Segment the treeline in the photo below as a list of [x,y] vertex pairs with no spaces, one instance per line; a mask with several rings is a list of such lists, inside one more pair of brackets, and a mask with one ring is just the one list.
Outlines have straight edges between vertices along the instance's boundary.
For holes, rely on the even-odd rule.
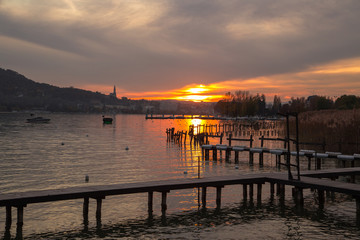
[[256,115],[263,116],[275,115],[279,112],[285,113],[288,112],[301,112],[334,109],[344,110],[349,109],[360,108],[360,97],[353,95],[343,95],[335,100],[325,96],[319,96],[315,95],[307,97],[296,98],[292,97],[290,101],[282,104],[280,97],[276,95],[274,96],[272,104],[266,104],[266,99],[264,94],[259,94],[253,95],[246,91],[241,91],[239,90],[234,93],[228,92],[223,99],[217,102],[214,108],[215,112],[219,114],[235,117],[240,116],[252,116]]

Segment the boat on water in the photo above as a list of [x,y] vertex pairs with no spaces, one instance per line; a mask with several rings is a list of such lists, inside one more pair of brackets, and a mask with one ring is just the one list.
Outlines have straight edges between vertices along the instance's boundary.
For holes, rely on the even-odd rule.
[[35,118],[31,118],[27,119],[27,122],[30,123],[47,123],[51,120],[50,119],[41,117],[33,117]]
[[103,115],[103,124],[112,124],[113,119],[109,117],[104,117]]

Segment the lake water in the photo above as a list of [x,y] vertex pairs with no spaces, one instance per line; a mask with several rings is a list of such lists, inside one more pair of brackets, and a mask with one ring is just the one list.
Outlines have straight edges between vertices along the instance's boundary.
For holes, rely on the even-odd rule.
[[[145,115],[115,115],[113,124],[103,125],[101,115],[89,114],[41,114],[52,119],[49,124],[35,124],[25,123],[30,114],[20,113],[1,113],[0,118],[0,193],[7,193],[81,186],[139,182],[172,179],[196,178],[200,167],[201,177],[278,171],[275,166],[275,157],[269,155],[264,158],[264,168],[256,165],[249,167],[247,154],[240,155],[240,162],[238,167],[223,160],[213,161],[203,161],[200,147],[187,144],[183,145],[167,141],[165,129],[173,127],[177,130],[188,130],[189,124],[217,124],[218,121],[184,120],[145,120]],[[24,209],[24,220],[23,235],[24,239],[359,239],[360,232],[356,225],[356,202],[350,197],[337,194],[333,200],[327,199],[324,210],[318,210],[314,191],[304,190],[305,209],[300,211],[296,207],[291,197],[291,188],[287,188],[285,204],[281,204],[278,198],[270,199],[269,185],[264,184],[262,202],[252,201],[242,199],[242,186],[226,186],[223,190],[221,211],[215,211],[215,189],[208,188],[206,211],[199,208],[199,196],[198,189],[179,190],[169,192],[166,220],[161,218],[161,195],[154,192],[154,219],[148,219],[147,206],[147,194],[137,194],[107,197],[103,202],[101,226],[97,226],[95,217],[96,201],[91,199],[89,210],[89,225],[85,228],[82,217],[82,200],[73,200],[48,203],[30,204]],[[0,237],[4,236],[5,228],[5,208],[0,208]],[[15,238],[16,228],[16,209],[13,208],[13,221],[11,233]],[[324,167],[336,167],[336,162],[328,160]],[[277,143],[268,143],[267,147],[282,147]],[[258,138],[260,128],[253,133]],[[302,167],[307,166],[307,162],[303,158]],[[217,144],[218,140],[211,139],[211,144]],[[85,182],[85,175],[89,175],[89,182]],[[257,139],[254,146],[260,146]],[[199,166],[197,157],[201,158]]]

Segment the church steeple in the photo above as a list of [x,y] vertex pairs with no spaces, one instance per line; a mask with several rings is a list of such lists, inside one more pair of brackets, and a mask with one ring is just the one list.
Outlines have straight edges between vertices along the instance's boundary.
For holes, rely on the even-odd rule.
[[110,93],[110,96],[117,98],[116,90],[116,86],[114,85],[113,93]]

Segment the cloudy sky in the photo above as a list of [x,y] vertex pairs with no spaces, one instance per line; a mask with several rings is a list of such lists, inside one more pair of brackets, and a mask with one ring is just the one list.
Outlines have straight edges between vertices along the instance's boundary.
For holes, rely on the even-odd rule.
[[229,91],[246,90],[253,94],[259,93],[267,95],[267,100],[271,101],[274,94],[280,95],[283,102],[291,96],[298,97],[316,94],[333,97],[345,94],[360,95],[360,0],[149,0],[0,0],[0,67],[14,70],[35,81],[65,87],[69,86],[108,93],[116,86],[120,97],[155,99],[168,98],[193,99],[192,95],[215,96],[220,96]]

